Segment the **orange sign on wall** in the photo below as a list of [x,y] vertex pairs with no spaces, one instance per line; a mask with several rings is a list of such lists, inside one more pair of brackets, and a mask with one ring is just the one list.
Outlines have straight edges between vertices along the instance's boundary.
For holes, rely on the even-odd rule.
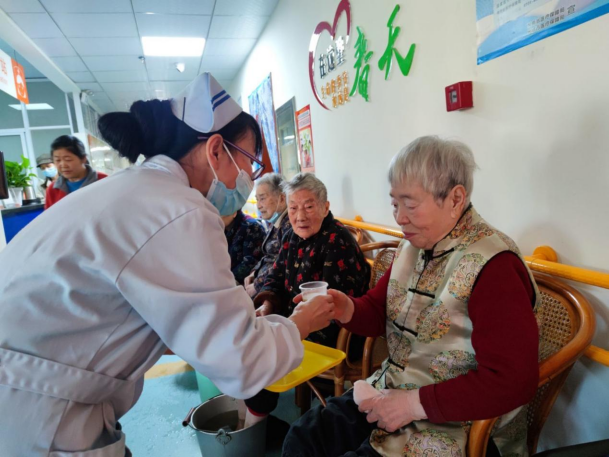
[[0,50],[0,89],[17,99],[27,104],[29,103],[29,100],[23,67],[2,50]]

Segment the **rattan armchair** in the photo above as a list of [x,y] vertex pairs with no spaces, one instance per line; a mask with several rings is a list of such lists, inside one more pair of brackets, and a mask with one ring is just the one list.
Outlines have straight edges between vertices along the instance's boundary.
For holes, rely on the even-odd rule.
[[[591,343],[595,328],[594,312],[586,299],[577,291],[563,282],[550,276],[534,273],[535,278],[543,299],[536,313],[540,334],[539,351],[540,371],[539,384],[536,396],[528,406],[527,417],[527,444],[531,455],[535,453],[540,433],[555,401],[573,365]],[[467,457],[485,457],[488,441],[494,426],[498,418],[473,421],[467,445]]]

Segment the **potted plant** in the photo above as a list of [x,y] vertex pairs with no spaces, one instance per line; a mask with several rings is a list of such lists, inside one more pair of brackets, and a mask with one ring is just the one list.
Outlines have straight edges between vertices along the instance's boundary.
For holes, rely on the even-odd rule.
[[9,190],[9,194],[15,206],[21,206],[23,199],[23,192],[24,188],[31,186],[30,179],[37,176],[33,173],[31,173],[30,164],[30,160],[22,155],[22,159],[21,163],[8,161],[5,162],[5,166],[8,186]]

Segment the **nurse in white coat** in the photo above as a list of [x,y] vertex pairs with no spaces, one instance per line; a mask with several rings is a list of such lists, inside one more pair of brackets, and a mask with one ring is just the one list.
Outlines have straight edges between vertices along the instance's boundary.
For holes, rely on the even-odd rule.
[[224,392],[238,398],[249,398],[299,365],[303,354],[302,341],[310,331],[325,327],[335,315],[331,297],[321,297],[297,308],[289,319],[276,316],[256,319],[253,305],[243,287],[235,285],[220,215],[230,214],[244,204],[258,172],[252,172],[252,164],[261,154],[261,137],[257,123],[236,104],[209,74],[202,74],[172,101],[135,102],[129,113],[110,113],[101,118],[99,127],[106,140],[133,163],[142,153],[148,160],[66,197],[26,227],[0,254],[0,456],[5,457],[41,456],[124,457],[126,436],[116,428],[117,420],[135,404],[143,388],[143,376],[168,347],[211,380]]

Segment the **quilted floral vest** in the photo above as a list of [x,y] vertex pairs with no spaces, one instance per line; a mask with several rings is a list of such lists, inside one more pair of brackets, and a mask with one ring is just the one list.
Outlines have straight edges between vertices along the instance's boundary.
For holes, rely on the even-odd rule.
[[[518,248],[512,240],[486,223],[470,205],[453,230],[430,251],[422,251],[402,241],[396,252],[387,294],[387,328],[386,332],[389,356],[378,371],[368,379],[369,384],[377,381],[375,388],[414,389],[434,383],[440,383],[478,368],[471,342],[472,323],[469,317],[467,304],[478,275],[488,261],[501,252],[509,250],[521,256]],[[382,456],[465,456],[465,447],[470,423],[451,422],[440,425],[425,421],[416,421],[392,435],[377,429],[371,435],[371,444]],[[526,456],[526,407],[521,407],[503,416],[498,423],[492,437],[503,456]],[[538,300],[539,293],[531,276]]]

